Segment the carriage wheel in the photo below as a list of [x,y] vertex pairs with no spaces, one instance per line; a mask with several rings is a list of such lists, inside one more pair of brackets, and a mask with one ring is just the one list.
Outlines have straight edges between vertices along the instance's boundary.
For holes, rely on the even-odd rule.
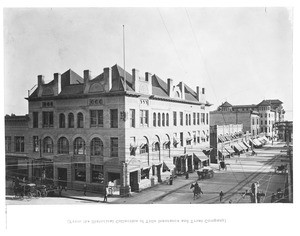
[[30,192],[28,192],[27,195],[28,198],[32,198],[33,196],[34,195]]

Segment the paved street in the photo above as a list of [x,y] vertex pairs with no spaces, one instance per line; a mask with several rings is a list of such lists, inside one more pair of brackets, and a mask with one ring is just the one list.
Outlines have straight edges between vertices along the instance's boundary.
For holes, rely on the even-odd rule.
[[[225,193],[222,203],[229,203],[230,199],[234,204],[241,203],[250,203],[250,196],[243,196],[246,190],[250,190],[251,184],[257,181],[259,182],[259,190],[267,195],[261,198],[261,203],[269,203],[271,199],[271,194],[279,188],[284,190],[286,174],[275,173],[274,168],[282,164],[288,164],[287,159],[281,151],[284,143],[272,146],[268,145],[261,149],[256,149],[257,156],[249,156],[248,153],[225,160],[228,165],[227,170],[219,170],[217,164],[210,164],[215,172],[214,178],[198,181],[204,193],[197,199],[193,200],[193,194],[190,188],[191,183],[195,182],[198,177],[196,173],[190,174],[190,179],[185,179],[184,176],[180,176],[175,179],[173,185],[169,185],[163,183],[138,193],[134,193],[129,197],[123,198],[115,196],[108,199],[109,204],[201,204],[219,204],[219,192],[222,191]],[[16,205],[20,204],[24,205],[71,204],[107,204],[102,202],[104,196],[94,193],[88,193],[84,197],[82,191],[69,190],[62,193],[63,197],[23,199],[25,200],[14,199],[12,196],[7,196],[6,204],[11,205]]]

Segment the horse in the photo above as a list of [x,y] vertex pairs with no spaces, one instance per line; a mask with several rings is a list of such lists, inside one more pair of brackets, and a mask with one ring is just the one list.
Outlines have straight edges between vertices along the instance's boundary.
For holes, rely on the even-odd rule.
[[196,183],[192,183],[190,187],[191,190],[193,187],[194,198],[193,196],[194,201],[196,197],[197,198],[201,195],[199,194],[203,194],[203,193],[200,187],[197,182]]

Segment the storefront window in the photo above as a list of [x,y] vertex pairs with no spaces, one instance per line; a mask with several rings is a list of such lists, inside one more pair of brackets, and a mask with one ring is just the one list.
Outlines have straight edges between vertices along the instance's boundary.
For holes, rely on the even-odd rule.
[[91,181],[95,183],[102,183],[100,184],[104,183],[104,176],[103,165],[93,165],[92,163],[91,168],[92,175],[92,179]]
[[77,163],[75,163],[74,166],[75,177],[75,181],[84,181],[85,183],[86,179],[86,168],[85,164]]

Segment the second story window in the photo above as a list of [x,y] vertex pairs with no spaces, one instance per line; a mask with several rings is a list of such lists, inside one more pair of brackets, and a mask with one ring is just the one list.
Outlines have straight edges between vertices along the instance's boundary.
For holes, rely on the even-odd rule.
[[130,109],[130,127],[134,128],[135,126],[135,109]]
[[37,136],[33,136],[33,152],[39,152],[39,137]]
[[140,110],[140,125],[143,126],[148,126],[148,110]]
[[46,137],[45,139],[44,137],[43,144],[43,153],[53,153],[53,142],[51,138],[50,137]]
[[53,127],[53,112],[50,112],[49,111],[41,113],[43,114],[43,127],[47,128],[48,127]]
[[169,114],[167,112],[166,117],[166,126],[169,126]]
[[116,109],[111,109],[110,112],[110,122],[111,128],[118,128],[118,110]]
[[96,137],[97,138],[93,138],[90,145],[90,151],[92,156],[103,156],[103,143],[101,139]]
[[160,128],[161,124],[161,115],[162,114],[158,113],[158,125]]
[[191,125],[191,114],[189,114],[189,125]]
[[118,157],[118,138],[110,138],[111,143],[110,141],[111,146],[110,144],[111,157]]
[[38,128],[38,112],[33,112],[33,128]]
[[90,110],[90,127],[103,127],[103,110]]
[[79,137],[75,139],[74,144],[74,154],[77,155],[84,155],[85,153],[85,141],[81,138]]
[[188,114],[186,114],[186,127],[188,124]]
[[193,125],[196,125],[196,113],[194,111],[193,116]]
[[180,125],[183,126],[183,112],[180,112]]
[[201,124],[205,124],[205,113],[201,113]]
[[60,137],[62,138],[59,138],[58,143],[58,154],[68,154],[69,152],[69,144],[68,140],[64,137]]
[[156,113],[153,113],[153,126],[156,127]]
[[59,128],[65,128],[65,116],[62,112],[59,116]]
[[208,126],[209,122],[208,113],[206,113],[206,123]]
[[176,126],[177,126],[177,113],[175,110],[173,113],[173,125]]
[[69,113],[68,118],[68,127],[70,128],[74,128],[74,117],[73,113]]
[[11,140],[11,136],[5,136],[5,152],[10,153],[11,151],[11,145],[12,141]]
[[197,113],[197,125],[201,124],[200,123],[200,113]]
[[22,136],[16,136],[15,139],[15,152],[24,152],[24,137]]
[[83,124],[84,120],[83,115],[80,111],[77,115],[77,128],[83,128],[84,125]]
[[165,113],[162,113],[162,126],[165,126]]

